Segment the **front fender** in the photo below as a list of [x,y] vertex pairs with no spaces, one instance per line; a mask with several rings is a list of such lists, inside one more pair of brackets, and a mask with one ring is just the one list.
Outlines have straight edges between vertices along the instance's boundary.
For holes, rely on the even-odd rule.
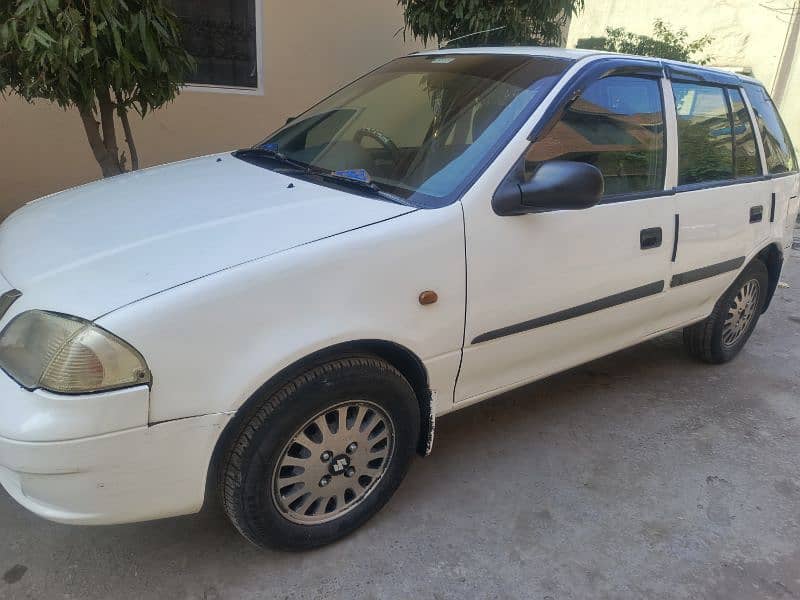
[[[465,278],[463,218],[459,203],[441,209],[422,210],[305,245],[205,277],[143,300],[101,318],[98,323],[128,341],[143,354],[153,374],[149,420],[155,422],[204,414],[234,412],[272,376],[304,357],[337,344],[364,339],[389,340],[409,349],[430,366],[431,383],[451,398],[463,336],[465,299]],[[436,290],[440,301],[423,307],[417,298],[423,290]]]

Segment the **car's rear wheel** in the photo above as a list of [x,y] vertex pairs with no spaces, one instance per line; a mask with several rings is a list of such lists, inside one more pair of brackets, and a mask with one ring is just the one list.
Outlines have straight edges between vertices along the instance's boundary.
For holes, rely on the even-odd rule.
[[684,343],[690,354],[708,363],[719,364],[732,360],[741,350],[754,330],[764,306],[768,284],[768,273],[765,265],[760,260],[755,260],[748,266],[719,300],[710,316],[705,320],[685,328],[683,334]]
[[220,490],[223,506],[230,519],[243,535],[259,546],[290,550],[304,550],[333,542],[359,527],[385,504],[402,481],[415,451],[419,434],[419,407],[410,383],[393,367],[377,357],[359,356],[330,361],[316,366],[259,400],[254,414],[243,423],[224,458],[220,475]]

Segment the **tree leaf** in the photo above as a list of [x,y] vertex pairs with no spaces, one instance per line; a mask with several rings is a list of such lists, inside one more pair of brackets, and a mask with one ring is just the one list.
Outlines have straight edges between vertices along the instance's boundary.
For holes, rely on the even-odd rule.
[[194,64],[192,58],[182,46],[179,21],[162,0],[0,0],[0,95],[5,91],[17,94],[29,102],[39,98],[52,101],[63,107],[80,107],[86,110],[98,105],[97,91],[111,89],[113,97],[124,98],[124,110],[136,110],[145,115],[175,98]]
[[397,0],[403,8],[405,30],[426,43],[429,38],[440,42],[464,37],[464,41],[458,45],[501,44],[555,44],[561,41],[562,29],[567,17],[582,9],[585,0]]

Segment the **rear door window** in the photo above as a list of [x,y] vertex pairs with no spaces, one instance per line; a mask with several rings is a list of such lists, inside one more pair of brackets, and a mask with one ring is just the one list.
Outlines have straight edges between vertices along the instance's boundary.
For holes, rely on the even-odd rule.
[[755,113],[758,127],[762,138],[767,166],[769,174],[778,174],[797,171],[797,159],[786,129],[772,101],[763,87],[757,84],[747,83],[743,85]]
[[677,117],[679,161],[678,184],[683,185],[731,180],[735,178],[734,161],[734,141],[725,88],[691,83],[672,82],[672,87],[676,105]]
[[565,160],[585,162],[594,165],[602,172],[605,182],[605,196],[663,190],[665,167],[665,133],[663,107],[660,84],[656,79],[622,76],[611,76],[597,81],[590,85],[581,96],[566,108],[560,121],[547,133],[531,145],[526,156],[527,163],[532,166],[548,160]]

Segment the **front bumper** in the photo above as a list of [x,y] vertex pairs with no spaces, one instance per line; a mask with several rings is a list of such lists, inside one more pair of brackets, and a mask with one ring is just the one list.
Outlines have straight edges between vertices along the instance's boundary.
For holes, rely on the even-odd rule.
[[17,502],[34,513],[52,521],[71,524],[113,524],[143,521],[197,512],[202,507],[207,473],[215,443],[231,415],[214,414],[167,422],[149,427],[142,427],[120,432],[61,442],[22,442],[0,437],[0,483]]
[[152,426],[148,425],[149,390],[143,386],[105,393],[81,396],[61,396],[39,391],[29,392],[0,371],[0,484],[24,507],[45,518],[63,523],[86,524],[110,524],[147,520],[196,512],[203,504],[206,478],[214,446],[230,415],[216,414],[176,420]]

